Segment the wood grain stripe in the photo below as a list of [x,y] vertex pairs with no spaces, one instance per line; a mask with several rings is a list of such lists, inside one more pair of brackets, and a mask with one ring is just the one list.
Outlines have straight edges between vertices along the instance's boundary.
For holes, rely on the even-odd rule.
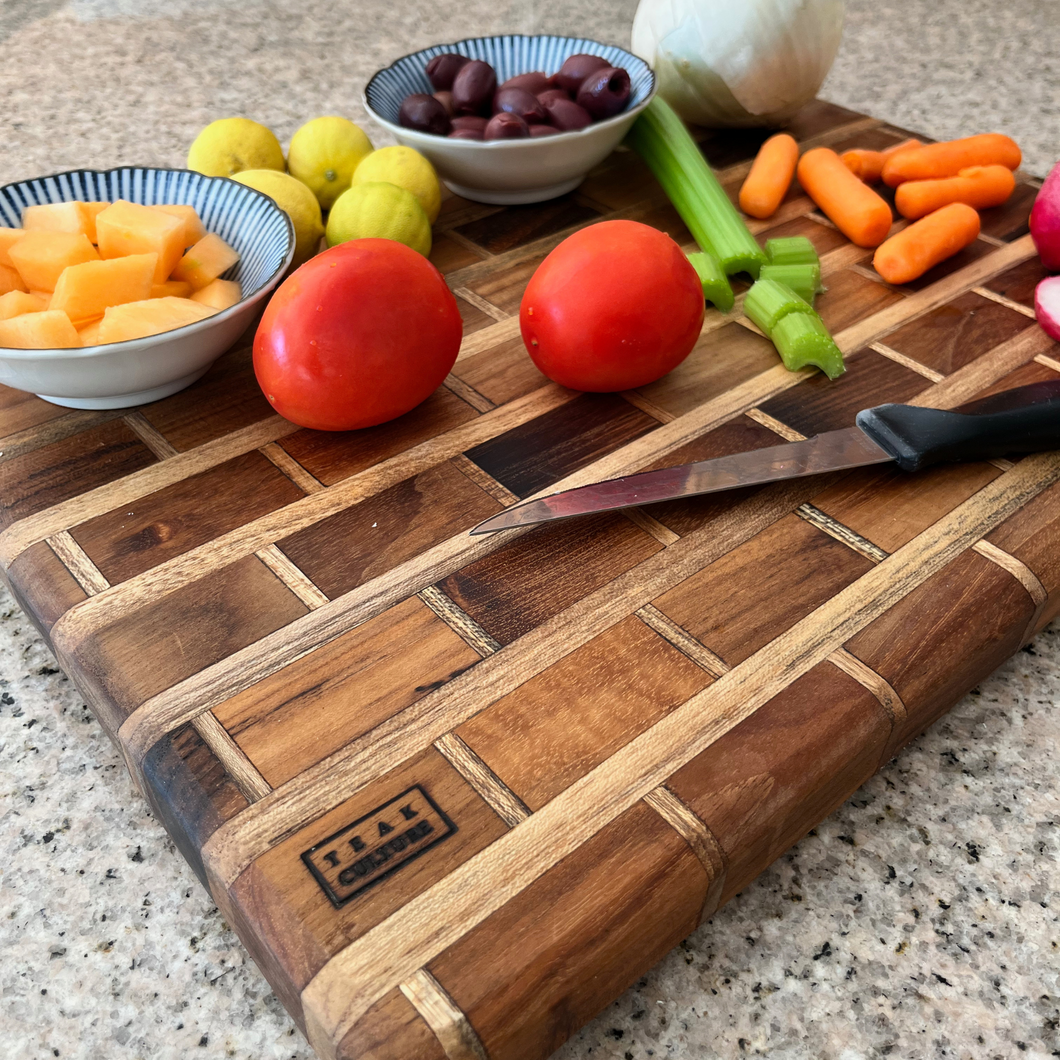
[[490,1060],[478,1036],[461,1010],[431,973],[425,968],[421,968],[398,986],[401,992],[411,1003],[437,1038],[448,1060]]
[[507,320],[511,314],[496,306],[480,295],[465,286],[453,288],[453,293],[478,309],[486,315],[497,321]]
[[1057,360],[1044,354],[1039,354],[1034,359],[1035,362],[1051,369],[1052,370],[1060,372],[1060,360]]
[[273,789],[212,713],[208,711],[195,718],[191,724],[198,734],[214,753],[223,767],[249,802],[253,803],[268,794]]
[[1032,319],[1037,319],[1034,309],[982,286],[977,286],[972,289],[974,293],[1013,310]]
[[881,342],[870,343],[870,348],[891,360],[911,370],[920,374],[934,382],[938,382],[945,378],[944,374],[936,371],[905,355]]
[[110,587],[110,583],[87,554],[75,540],[68,531],[62,531],[46,539],[49,545],[58,557],[65,565],[78,583],[90,597],[97,595]]
[[746,411],[745,415],[787,441],[793,442],[806,440],[806,436],[759,409],[753,408]]
[[1047,600],[1048,592],[1033,571],[1019,559],[986,540],[981,540],[972,547],[974,551],[1011,574],[1024,586],[1037,608],[1041,608]]
[[326,487],[282,447],[275,442],[271,442],[261,448],[260,452],[293,482],[308,494],[318,493]]
[[123,419],[126,424],[152,452],[159,460],[165,460],[175,456],[179,453],[171,444],[153,425],[148,422],[141,412],[138,411],[124,415]]
[[443,386],[482,414],[497,408],[496,404],[454,374],[450,374],[444,381]]
[[501,504],[507,506],[515,503],[519,500],[518,496],[460,452],[450,460],[460,471]]
[[858,658],[842,647],[838,647],[827,657],[830,662],[870,691],[891,717],[892,721],[892,730],[906,722],[908,711],[900,696],[887,681]]
[[328,603],[328,597],[275,545],[269,545],[254,554],[311,610]]
[[870,541],[809,503],[805,503],[795,510],[799,517],[873,562],[878,563],[887,557],[888,553]]
[[622,516],[666,547],[680,539],[680,535],[671,530],[641,508],[628,508],[620,511]]
[[531,811],[522,801],[458,735],[449,732],[434,742],[435,747],[509,827],[513,827],[530,816]]
[[726,662],[651,604],[647,604],[634,612],[641,621],[702,669],[716,677],[723,675],[731,669]]
[[1044,453],[1026,458],[770,643],[656,723],[517,826],[334,956],[301,992],[310,1043],[325,1056],[373,1003],[430,961],[693,758],[930,577],[1044,489],[1060,480],[1060,454]]
[[439,588],[434,585],[429,585],[415,595],[424,603],[483,658],[493,654],[501,649],[501,644]]

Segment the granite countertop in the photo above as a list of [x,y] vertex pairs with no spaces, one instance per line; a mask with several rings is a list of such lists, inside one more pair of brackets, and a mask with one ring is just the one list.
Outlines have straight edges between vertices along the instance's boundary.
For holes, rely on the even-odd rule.
[[[1060,738],[1060,626],[1053,625],[995,674],[556,1054],[563,1060],[770,1056],[790,1060],[1047,1057],[1060,1055],[1060,893],[1060,783],[1055,769]],[[311,1051],[134,788],[119,756],[25,618],[5,593],[0,601],[0,942],[0,1053],[9,1058],[309,1058]],[[363,120],[359,94],[368,75],[398,54],[442,40],[503,30],[572,32],[626,44],[635,3],[466,1],[461,4],[310,3],[297,0],[6,0],[0,7],[0,183],[73,167],[136,162],[181,165],[190,139],[213,118],[241,113],[264,121],[285,141],[305,119],[329,112]],[[982,0],[850,0],[844,44],[822,96],[941,139],[993,129],[1013,135],[1024,148],[1026,169],[1043,175],[1060,154],[1060,65],[1050,32],[1060,13],[1056,0],[1024,0],[1007,6]]]

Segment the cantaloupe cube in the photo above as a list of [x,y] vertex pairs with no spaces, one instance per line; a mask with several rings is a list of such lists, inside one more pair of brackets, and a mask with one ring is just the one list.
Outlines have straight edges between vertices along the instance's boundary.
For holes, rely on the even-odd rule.
[[83,346],[86,347],[100,345],[99,333],[102,321],[98,320],[76,330]]
[[18,271],[14,268],[6,266],[0,266],[0,294],[16,291],[25,293],[28,289],[26,285],[23,281]]
[[228,308],[239,302],[242,296],[241,286],[238,281],[216,279],[200,290],[190,296],[192,300],[220,311]]
[[96,225],[96,219],[99,213],[111,205],[111,202],[97,201],[87,202],[82,204],[84,208],[87,227],[87,235],[92,243],[96,244],[98,240]]
[[63,270],[72,265],[99,259],[99,255],[85,234],[45,230],[34,230],[27,233],[11,247],[9,253],[14,264],[29,289],[52,292]]
[[184,244],[185,248],[193,245],[206,235],[206,229],[197,212],[193,206],[180,204],[166,204],[164,205],[157,205],[153,208],[181,218],[185,223]]
[[0,320],[4,320],[27,313],[40,312],[49,309],[49,298],[21,291],[12,291],[0,296]]
[[8,252],[11,246],[25,235],[23,228],[12,228],[0,227],[0,265],[6,266],[10,268],[15,268],[14,264],[11,260]]
[[200,290],[217,278],[239,260],[239,253],[213,233],[208,233],[185,253],[172,273],[172,278],[189,282],[195,290]]
[[215,311],[189,299],[163,297],[111,307],[106,310],[98,334],[99,343],[119,342],[160,333],[184,326],[211,315]]
[[60,276],[50,303],[50,308],[64,310],[76,327],[102,316],[106,308],[124,303],[140,301],[150,298],[153,277],[157,262],[157,255],[150,253],[105,260],[91,261],[68,267]]
[[184,281],[169,280],[164,283],[153,285],[149,296],[151,298],[159,298],[169,296],[181,298],[189,298],[193,292],[190,284]]
[[95,219],[100,258],[110,259],[132,254],[156,253],[158,257],[154,281],[161,284],[169,277],[184,251],[184,220],[150,207],[118,200],[99,213]]
[[28,313],[0,322],[0,348],[51,349],[81,347],[81,340],[66,314],[58,310],[49,310],[41,312]]
[[77,201],[28,206],[24,209],[22,218],[24,230],[51,230],[85,234],[91,242],[95,243],[95,215],[108,204],[86,203]]

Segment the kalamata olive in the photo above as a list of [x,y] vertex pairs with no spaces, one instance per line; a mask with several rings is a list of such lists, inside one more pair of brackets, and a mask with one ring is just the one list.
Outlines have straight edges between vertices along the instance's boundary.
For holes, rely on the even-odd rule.
[[494,114],[502,112],[508,112],[516,114],[522,117],[531,125],[546,122],[546,114],[545,109],[535,96],[526,90],[521,88],[500,89],[495,95],[493,105]]
[[630,79],[628,74],[623,68],[606,68],[591,74],[583,81],[577,93],[576,102],[588,111],[594,120],[601,120],[611,117],[625,109],[630,96]]
[[582,107],[570,99],[555,99],[545,106],[551,124],[561,131],[570,131],[584,128],[592,123],[592,116]]
[[436,56],[430,60],[426,67],[426,74],[432,85],[437,90],[451,90],[456,73],[470,61],[467,57],[453,53],[445,53]]
[[562,65],[559,71],[554,75],[553,79],[556,85],[572,93],[576,92],[585,78],[595,71],[604,68],[609,68],[609,63],[601,57],[582,53],[570,56]]
[[535,138],[559,134],[560,130],[550,125],[540,124],[534,124],[529,126],[530,134],[530,138]]
[[444,90],[433,93],[433,97],[439,101],[445,109],[447,114],[451,117],[454,113],[451,91]]
[[549,88],[537,94],[538,100],[544,105],[555,99],[570,100],[570,94],[565,90],[558,88]]
[[484,135],[485,140],[524,138],[530,136],[530,126],[521,116],[507,112],[502,112],[493,116],[487,124]]
[[488,63],[478,60],[472,60],[465,64],[457,73],[452,85],[454,109],[459,114],[489,114],[496,87],[496,75],[494,69]]
[[454,129],[448,134],[448,138],[455,138],[479,141],[483,141],[483,136],[480,131],[468,128],[462,129]]
[[447,135],[451,126],[450,119],[442,103],[432,96],[424,93],[417,93],[409,96],[402,102],[398,117],[400,126],[440,135]]
[[480,137],[484,133],[488,120],[484,117],[472,115],[458,115],[452,119],[451,125],[454,130],[471,130],[477,132]]
[[553,86],[551,78],[542,72],[535,71],[513,76],[499,86],[498,91],[502,91],[511,88],[521,88],[535,95]]

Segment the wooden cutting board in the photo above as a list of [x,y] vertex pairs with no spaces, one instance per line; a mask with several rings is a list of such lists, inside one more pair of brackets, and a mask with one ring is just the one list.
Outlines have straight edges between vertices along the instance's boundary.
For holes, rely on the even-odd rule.
[[[760,237],[807,234],[819,248],[826,287],[818,308],[848,356],[848,373],[832,384],[816,373],[789,374],[747,320],[709,310],[700,342],[685,364],[657,383],[628,394],[582,395],[549,384],[524,354],[516,321],[522,289],[541,259],[573,229],[611,216],[647,221],[691,249],[690,235],[636,155],[618,151],[573,194],[545,204],[501,209],[448,198],[438,223],[433,257],[458,296],[466,327],[459,361],[443,389],[399,422],[347,435],[302,431],[271,413],[252,378],[249,337],[188,391],[136,411],[70,412],[16,391],[0,391],[0,560],[12,589],[122,750],[145,795],[320,1056],[380,1060],[543,1059],[1060,611],[1060,455],[938,469],[914,477],[875,468],[474,539],[466,529],[519,497],[629,472],[759,447],[851,424],[856,410],[890,400],[948,407],[1060,372],[1060,351],[1033,322],[1032,289],[1042,274],[1025,223],[1038,184],[1024,179],[1007,205],[984,213],[980,240],[909,287],[891,288],[795,187],[773,219],[753,225]],[[815,102],[791,126],[804,145],[884,147],[909,134],[834,105]],[[734,197],[764,132],[703,133],[703,149]]]

